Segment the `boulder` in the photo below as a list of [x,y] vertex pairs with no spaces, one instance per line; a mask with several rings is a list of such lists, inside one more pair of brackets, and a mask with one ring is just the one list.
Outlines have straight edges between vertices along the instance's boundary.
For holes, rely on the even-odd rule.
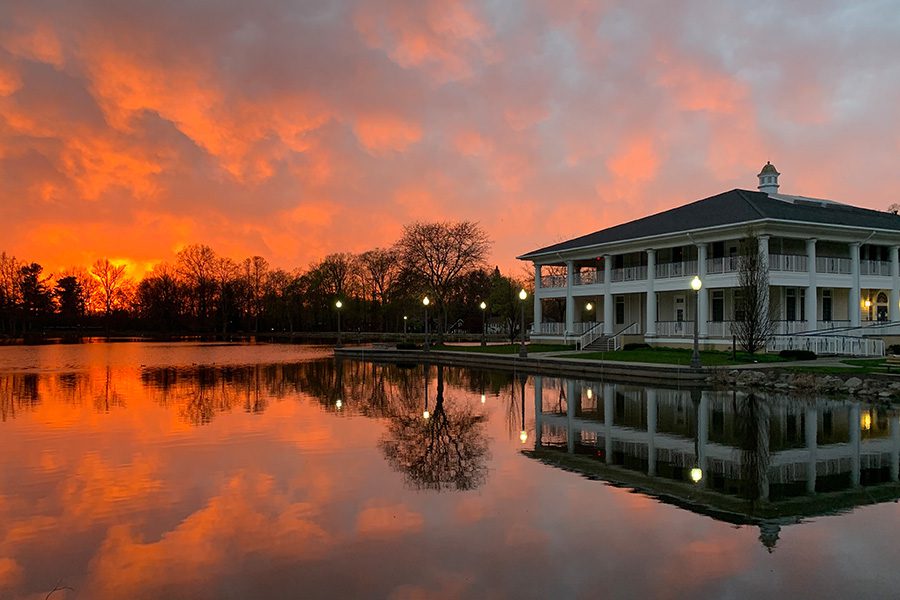
[[844,389],[852,392],[857,390],[863,385],[863,381],[857,377],[852,377],[844,381],[843,385]]

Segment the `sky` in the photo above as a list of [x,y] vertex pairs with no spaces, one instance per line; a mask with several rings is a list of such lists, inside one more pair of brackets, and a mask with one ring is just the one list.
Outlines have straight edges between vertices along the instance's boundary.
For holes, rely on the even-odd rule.
[[756,2],[686,0],[675,2],[377,0],[135,1],[3,0],[0,11],[0,249],[55,271],[105,258],[128,263],[136,276],[191,243],[203,243],[234,259],[260,254],[280,268],[304,268],[332,252],[357,252],[392,244],[411,221],[478,220],[494,241],[489,263],[520,272],[520,253],[738,187],[755,190],[759,169],[770,159],[781,172],[781,191],[883,209],[900,199],[900,0]]

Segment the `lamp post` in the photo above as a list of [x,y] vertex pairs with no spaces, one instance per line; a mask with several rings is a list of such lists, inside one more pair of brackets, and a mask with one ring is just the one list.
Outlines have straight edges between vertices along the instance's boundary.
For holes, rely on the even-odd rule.
[[482,347],[486,346],[486,328],[485,313],[487,305],[483,300],[479,305],[482,311],[482,328],[481,345]]
[[589,302],[585,305],[585,310],[589,313],[593,310],[594,306],[593,303]]
[[429,297],[425,296],[422,301],[424,307],[425,313],[425,332],[424,351],[429,353],[429,332],[428,311],[428,307],[430,303]]
[[520,323],[521,331],[521,341],[519,351],[519,357],[523,358],[527,357],[527,349],[525,343],[525,320],[524,315],[525,301],[527,297],[527,292],[523,289],[521,289],[518,295],[521,302],[520,309],[521,307],[521,319]]
[[699,343],[698,324],[700,316],[699,311],[699,292],[702,286],[702,282],[698,275],[691,280],[691,287],[695,293],[695,313],[693,339],[693,351],[690,365],[692,369],[697,369],[701,368],[701,364],[699,350]]
[[404,342],[408,341],[407,328],[408,318],[405,314],[403,317],[403,324]]
[[341,300],[338,299],[335,303],[336,310],[337,314],[337,342],[336,347],[340,348],[342,347],[341,326],[341,309],[343,305]]
[[521,422],[522,428],[520,432],[520,440],[522,444],[526,444],[528,436],[525,425],[525,384],[528,376],[522,372],[519,376],[520,382],[520,390],[522,410],[521,413]]

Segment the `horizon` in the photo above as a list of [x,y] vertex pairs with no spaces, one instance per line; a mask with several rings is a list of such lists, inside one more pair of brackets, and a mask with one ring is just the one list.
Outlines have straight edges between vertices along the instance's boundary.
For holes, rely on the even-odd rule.
[[427,2],[413,7],[393,1],[283,4],[273,1],[256,6],[88,4],[86,8],[12,1],[0,26],[0,216],[10,227],[0,250],[56,273],[107,257],[137,279],[190,244],[203,244],[228,257],[264,256],[275,268],[305,268],[328,254],[390,246],[411,221],[476,221],[495,242],[487,262],[511,274],[523,270],[517,255],[735,188],[754,190],[759,168],[770,159],[782,173],[780,193],[823,198],[881,211],[896,202],[900,74],[886,58],[900,53],[900,11],[885,11],[883,2],[773,6],[748,12],[740,3],[667,5],[660,7]]

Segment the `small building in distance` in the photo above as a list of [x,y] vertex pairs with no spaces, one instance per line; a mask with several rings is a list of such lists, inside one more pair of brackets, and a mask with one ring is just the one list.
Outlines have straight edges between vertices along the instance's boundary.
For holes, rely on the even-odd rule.
[[[806,343],[813,337],[847,338],[855,341],[882,340],[900,334],[900,216],[832,201],[779,193],[779,171],[768,161],[758,174],[757,191],[735,189],[659,213],[525,253],[517,258],[534,263],[535,295],[532,335],[534,340],[604,343],[619,335],[654,345],[677,346],[692,343],[695,317],[702,346],[709,348],[731,347],[734,321],[741,318],[739,275],[741,242],[755,236],[762,262],[768,273],[769,297],[780,342],[796,347],[819,347]],[[696,294],[689,284],[696,275],[702,280],[702,288]]]

